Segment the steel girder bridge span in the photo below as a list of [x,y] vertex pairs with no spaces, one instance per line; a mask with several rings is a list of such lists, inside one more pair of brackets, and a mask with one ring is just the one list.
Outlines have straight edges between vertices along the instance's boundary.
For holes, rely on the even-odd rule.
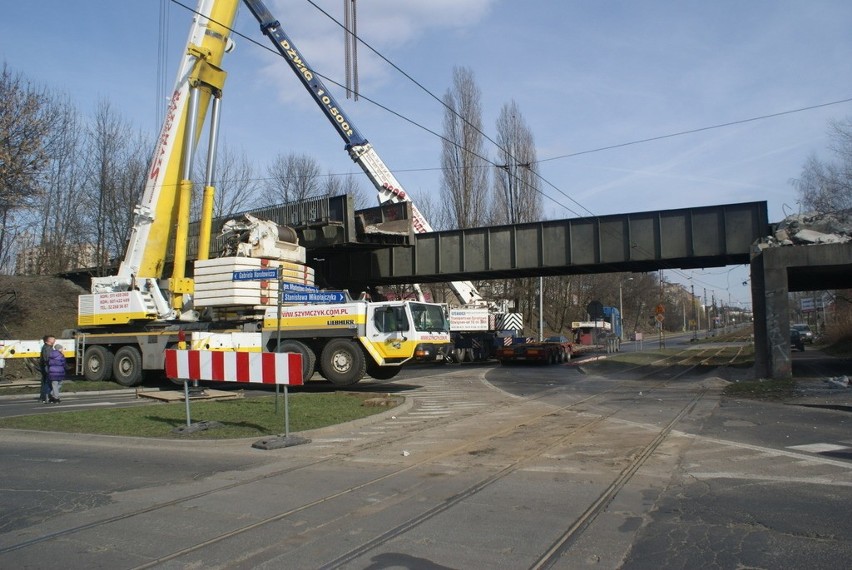
[[356,291],[376,285],[441,282],[609,272],[648,272],[663,269],[683,269],[713,267],[749,263],[752,243],[759,238],[768,235],[767,202],[745,203],[557,220],[427,233],[414,235],[412,247],[382,247],[368,250],[334,249],[313,252],[315,269],[326,276],[327,282]]

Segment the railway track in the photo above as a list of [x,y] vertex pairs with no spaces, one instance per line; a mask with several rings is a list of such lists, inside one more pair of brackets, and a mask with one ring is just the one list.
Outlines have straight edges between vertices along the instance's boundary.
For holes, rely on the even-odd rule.
[[[550,528],[540,543],[527,545],[515,560],[532,568],[547,568],[556,563],[654,454],[678,423],[706,396],[703,388],[666,410],[666,421],[622,441],[609,441],[610,420],[635,407],[635,401],[615,397],[636,390],[636,378],[615,383],[556,406],[551,402],[559,387],[526,398],[512,398],[494,390],[479,378],[470,379],[470,368],[434,376],[413,394],[415,405],[383,432],[374,425],[360,428],[371,436],[361,438],[356,431],[329,448],[319,437],[318,453],[293,454],[281,467],[164,501],[156,502],[110,516],[89,516],[86,523],[69,525],[17,542],[0,541],[0,556],[79,542],[106,541],[117,528],[142,525],[145,519],[169,520],[180,517],[197,504],[215,505],[221,496],[252,495],[277,484],[291,492],[272,513],[246,513],[212,531],[186,533],[180,548],[159,547],[146,556],[127,557],[127,568],[203,566],[216,567],[221,552],[241,552],[226,565],[249,567],[271,560],[289,567],[365,567],[364,559],[436,527],[451,526],[460,514],[488,502],[488,497],[553,463],[553,457],[570,457],[573,450],[610,446],[609,457],[618,469],[596,482],[594,497],[585,496],[582,504],[572,504],[572,514],[563,518],[560,529]],[[351,485],[329,484],[318,493],[309,483],[319,474],[366,466],[371,466]],[[675,374],[654,382],[644,378],[646,392],[661,391],[692,370],[681,366]],[[329,548],[320,536],[341,536],[347,529],[372,529]],[[412,449],[411,458],[387,450]],[[271,535],[289,538],[270,542],[260,537]],[[86,561],[97,566],[97,555]],[[435,443],[439,434],[445,436],[442,443]]]

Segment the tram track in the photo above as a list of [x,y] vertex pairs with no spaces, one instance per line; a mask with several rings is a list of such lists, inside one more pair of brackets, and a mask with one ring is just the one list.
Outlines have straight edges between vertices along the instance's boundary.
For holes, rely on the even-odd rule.
[[[82,525],[67,528],[12,545],[0,547],[0,555],[17,550],[38,545],[45,542],[118,522],[210,496],[248,486],[261,481],[290,474],[296,471],[330,463],[363,452],[388,446],[417,434],[418,432],[437,427],[445,427],[468,418],[470,414],[460,414],[451,419],[443,418],[424,421],[419,425],[408,427],[405,432],[398,435],[375,438],[353,446],[348,450],[336,452],[322,458],[298,465],[276,470],[262,475],[241,480],[212,489],[192,494],[176,499],[155,504],[150,506]],[[489,412],[498,411],[510,405],[511,401],[495,404]],[[531,401],[545,399],[548,394],[544,393],[527,399]],[[599,395],[592,395],[569,406],[579,405]],[[481,409],[475,413],[485,413],[489,411]],[[349,492],[356,490],[352,487]],[[614,388],[606,392],[611,392]]]
[[[420,425],[355,445],[346,450],[204,491],[58,531],[2,548],[0,554],[36,546],[139,517],[174,508],[219,494],[250,489],[252,485],[280,477],[298,477],[318,467],[402,442],[421,432],[438,429],[445,430],[477,416],[499,415],[510,409],[526,408],[507,426],[487,434],[478,434],[452,446],[351,486],[339,489],[275,514],[200,540],[135,567],[150,568],[174,561],[302,513],[319,509],[327,510],[339,500],[369,488],[381,486],[408,473],[429,469],[450,459],[472,454],[484,448],[498,447],[497,442],[512,435],[530,441],[536,436],[536,444],[515,457],[506,458],[502,467],[459,490],[428,508],[324,563],[322,568],[338,568],[404,535],[412,529],[455,508],[459,508],[485,490],[585,433],[606,422],[629,404],[587,417],[589,404],[606,400],[612,393],[634,385],[635,380],[615,382],[611,387],[560,406],[535,406],[559,389],[551,389],[531,397],[498,402],[469,413],[459,413],[452,417],[425,421]],[[704,395],[703,391],[680,409],[672,419],[619,473],[606,489],[539,559],[534,567],[547,567],[581,534],[652,454],[672,429]],[[690,368],[678,370],[677,374],[648,386],[649,390],[661,388],[689,372]],[[567,429],[566,418],[572,413],[583,420]]]

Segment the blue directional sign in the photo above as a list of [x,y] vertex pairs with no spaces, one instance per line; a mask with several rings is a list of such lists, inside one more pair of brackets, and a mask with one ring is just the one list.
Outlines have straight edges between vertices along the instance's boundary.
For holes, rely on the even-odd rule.
[[270,269],[256,269],[237,271],[233,272],[232,281],[238,281],[264,280],[271,279],[278,279],[278,268],[272,268]]
[[342,303],[346,300],[345,293],[341,291],[320,291],[318,292],[308,292],[304,293],[288,292],[283,292],[283,302],[294,303]]
[[314,286],[295,283],[285,282],[281,284],[281,291],[289,293],[314,293],[319,292],[319,288]]

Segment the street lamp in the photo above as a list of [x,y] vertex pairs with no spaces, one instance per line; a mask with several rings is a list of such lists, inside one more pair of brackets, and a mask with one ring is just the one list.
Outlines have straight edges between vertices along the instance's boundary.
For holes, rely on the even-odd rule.
[[[624,325],[623,304],[622,287],[623,283],[621,280],[619,283],[619,316],[621,324],[620,331],[620,340],[623,341],[625,340],[624,335]],[[631,277],[626,279],[626,281],[630,281],[634,279]]]

